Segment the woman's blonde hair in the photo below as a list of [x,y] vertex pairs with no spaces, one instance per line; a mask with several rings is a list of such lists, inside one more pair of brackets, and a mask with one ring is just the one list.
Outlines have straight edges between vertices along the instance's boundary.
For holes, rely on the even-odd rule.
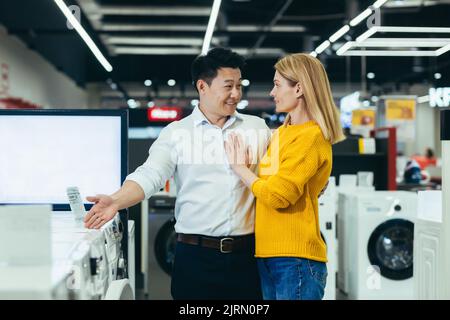
[[[326,140],[333,144],[341,141],[345,139],[342,129],[339,112],[334,103],[327,74],[321,62],[317,59],[308,54],[297,53],[289,55],[279,60],[274,67],[281,75],[289,81],[292,86],[299,83],[302,88],[304,97],[306,104],[306,110],[309,116],[319,125]],[[285,121],[285,125],[290,124],[290,116],[288,115]]]

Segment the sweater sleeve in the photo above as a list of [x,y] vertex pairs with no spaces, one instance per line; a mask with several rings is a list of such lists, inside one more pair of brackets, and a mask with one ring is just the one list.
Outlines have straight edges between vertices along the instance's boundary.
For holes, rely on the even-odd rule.
[[317,136],[315,135],[308,139],[302,140],[298,139],[289,145],[289,150],[280,155],[280,164],[277,172],[269,177],[267,180],[261,179],[255,180],[251,188],[253,193],[257,199],[261,201],[266,205],[275,209],[285,208],[296,203],[303,193],[305,185],[318,170],[319,166],[319,152],[317,144]]

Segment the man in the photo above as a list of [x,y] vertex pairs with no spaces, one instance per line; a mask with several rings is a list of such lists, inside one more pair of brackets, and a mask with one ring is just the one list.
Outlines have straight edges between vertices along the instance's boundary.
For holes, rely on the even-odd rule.
[[[172,295],[174,299],[261,299],[259,279],[254,254],[254,197],[233,172],[227,160],[224,148],[224,142],[230,132],[238,132],[244,136],[256,138],[249,142],[254,155],[256,148],[261,155],[265,150],[271,132],[263,120],[258,117],[236,113],[236,107],[242,96],[240,68],[244,65],[244,59],[236,53],[224,48],[216,48],[209,51],[207,55],[198,57],[193,61],[191,69],[193,82],[199,94],[199,106],[194,109],[191,115],[164,128],[149,150],[149,156],[145,163],[128,176],[120,190],[110,196],[102,195],[86,198],[95,204],[84,219],[87,228],[98,228],[113,217],[119,209],[128,207],[148,198],[159,190],[170,177],[174,176],[178,191],[175,208],[177,241],[172,277]],[[253,164],[251,168],[255,171],[257,166]]]

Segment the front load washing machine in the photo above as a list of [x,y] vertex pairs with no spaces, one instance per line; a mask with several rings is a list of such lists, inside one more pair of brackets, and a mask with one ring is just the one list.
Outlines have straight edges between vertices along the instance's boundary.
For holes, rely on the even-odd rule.
[[337,259],[337,249],[336,226],[337,194],[335,181],[334,177],[330,177],[328,186],[324,194],[319,199],[319,223],[322,237],[327,247],[327,270],[328,274],[325,291],[323,299],[326,300],[336,300],[336,276],[338,260]]
[[148,299],[153,300],[167,300],[172,299],[170,291],[171,278],[171,274],[175,253],[176,239],[176,235],[174,227],[175,223],[174,215],[175,197],[165,196],[154,196],[149,199],[148,230],[148,270],[147,289]]
[[344,195],[349,209],[344,222],[346,226],[345,242],[340,242],[340,250],[346,251],[346,264],[347,270],[341,270],[348,279],[348,299],[414,299],[413,285],[413,253],[414,225],[417,214],[417,194],[412,192],[396,191],[372,191],[372,192],[353,194],[348,193]]

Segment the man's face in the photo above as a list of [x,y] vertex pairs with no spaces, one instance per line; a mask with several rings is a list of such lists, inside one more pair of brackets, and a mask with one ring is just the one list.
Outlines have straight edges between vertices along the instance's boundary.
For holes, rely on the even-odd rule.
[[220,68],[217,72],[217,76],[212,81],[210,85],[203,81],[200,85],[201,107],[205,108],[209,112],[219,116],[231,116],[235,111],[238,103],[239,103],[242,96],[241,81],[241,73],[239,68]]

